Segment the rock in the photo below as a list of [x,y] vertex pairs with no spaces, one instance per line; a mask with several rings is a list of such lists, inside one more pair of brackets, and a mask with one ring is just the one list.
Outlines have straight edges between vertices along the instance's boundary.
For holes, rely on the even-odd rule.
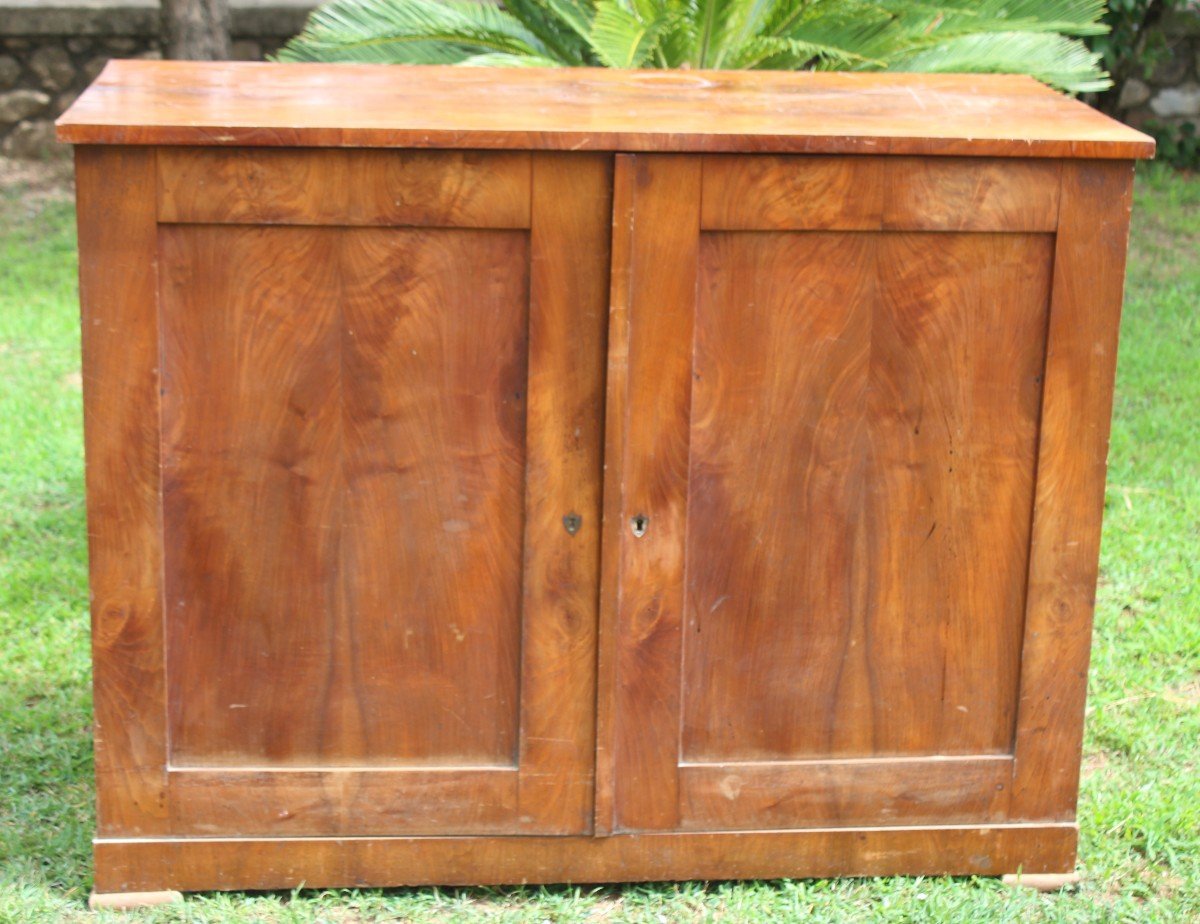
[[89,84],[96,79],[107,63],[109,59],[103,56],[98,56],[90,59],[83,65],[82,71],[85,81]]
[[162,52],[158,49],[151,49],[140,53],[134,56],[139,59],[150,60],[162,60]]
[[43,87],[52,91],[60,91],[71,85],[75,74],[70,57],[62,47],[54,45],[47,45],[40,48],[30,56],[28,65]]
[[105,42],[106,47],[117,56],[127,55],[137,50],[138,44],[135,40],[124,37],[110,37]]
[[1200,116],[1200,83],[1190,81],[1179,86],[1160,90],[1150,101],[1150,107],[1155,114],[1162,118],[1172,118]]
[[318,4],[317,0],[234,0],[230,5],[232,35],[262,39],[268,37],[289,38],[301,31],[309,15]]
[[76,37],[96,35],[115,36],[157,35],[160,23],[159,0],[122,0],[118,2],[88,2],[81,0],[76,3],[53,2],[28,2],[6,3],[3,18],[3,30],[7,35],[38,36],[58,41],[64,36]]
[[66,40],[66,45],[68,50],[77,54],[88,50],[92,44],[87,38],[73,37]]
[[15,85],[20,76],[21,71],[21,67],[18,61],[11,56],[5,55],[0,55],[0,89],[6,89]]
[[1126,81],[1121,90],[1118,105],[1119,110],[1127,110],[1140,106],[1149,100],[1151,93],[1149,86],[1142,81],[1135,78],[1131,78]]
[[6,93],[0,94],[0,124],[14,123],[19,121],[43,108],[51,100],[47,94],[36,90],[20,89]]
[[79,96],[81,91],[72,89],[59,94],[54,101],[54,110],[56,114],[61,114],[69,108]]
[[257,42],[250,40],[237,40],[232,43],[231,50],[231,60],[238,61],[258,61],[262,59],[262,49]]
[[48,120],[23,121],[6,137],[0,150],[9,157],[30,159],[46,157],[60,152],[55,137],[55,130],[53,122]]

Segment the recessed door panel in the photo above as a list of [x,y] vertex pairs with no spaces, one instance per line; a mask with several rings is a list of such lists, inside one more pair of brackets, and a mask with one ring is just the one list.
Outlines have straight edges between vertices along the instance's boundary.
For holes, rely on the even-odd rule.
[[706,232],[701,235],[691,402],[685,612],[682,756],[688,763],[904,755],[1000,754],[1010,752],[1015,711],[1052,240],[1045,234]]
[[527,362],[528,236],[524,231],[232,227],[167,225],[162,232],[164,480],[172,762],[177,766],[516,765]]

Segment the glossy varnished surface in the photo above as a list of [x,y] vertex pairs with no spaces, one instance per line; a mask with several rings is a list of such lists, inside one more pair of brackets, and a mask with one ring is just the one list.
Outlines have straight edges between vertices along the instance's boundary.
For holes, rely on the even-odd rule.
[[[519,231],[227,227],[166,225],[160,234],[163,383],[163,496],[172,762],[177,765],[327,766],[390,763],[513,766],[516,754],[525,454],[527,235]],[[489,279],[485,291],[471,283],[473,272]]]
[[[620,428],[609,458],[610,553],[602,606],[600,775],[598,822],[619,831],[702,830],[1007,820],[1013,795],[1021,655],[1045,646],[1026,635],[1026,592],[1047,346],[1061,163],[855,158],[760,158],[625,155],[618,158],[608,428]],[[644,537],[633,537],[626,524],[640,514],[649,518]]]
[[[604,155],[512,152],[308,152],[186,151],[114,146],[79,151],[80,202],[93,586],[100,833],[194,835],[584,833],[592,819],[595,611],[599,545],[603,337],[606,322],[611,159]],[[568,511],[582,524],[572,535],[562,527]]]
[[154,151],[125,148],[91,148],[77,151],[78,203],[86,468],[92,632],[95,758],[99,834],[143,835],[169,832],[165,791],[167,756],[161,567],[159,393],[156,250],[153,196]]
[[[1130,161],[1069,159],[1145,154],[1143,139],[1022,78],[536,72],[119,63],[66,121],[96,142],[78,150],[98,793],[97,886],[103,890],[927,873],[1064,872],[1075,864],[1074,811],[1131,173]],[[128,121],[79,121],[116,100]]]
[[682,757],[701,762],[862,756],[1003,753],[1010,747],[1015,706],[1052,242],[1047,235],[998,234],[717,232],[702,235],[690,416]]
[[799,870],[808,876],[972,874],[986,876],[1020,868],[1025,872],[1063,872],[1072,868],[1078,832],[1073,824],[972,827],[905,827],[779,832],[630,835],[601,838],[557,837],[221,839],[217,838],[125,840],[111,839],[96,842],[96,889],[111,892],[170,887],[189,890],[224,889],[270,889],[375,885],[534,883],[792,877]]
[[113,61],[59,122],[59,139],[74,143],[288,146],[480,148],[653,151],[745,151],[815,153],[874,153],[985,156],[1123,158],[1151,156],[1153,140],[1023,76],[744,72],[616,71],[601,69],[509,69],[282,64]]

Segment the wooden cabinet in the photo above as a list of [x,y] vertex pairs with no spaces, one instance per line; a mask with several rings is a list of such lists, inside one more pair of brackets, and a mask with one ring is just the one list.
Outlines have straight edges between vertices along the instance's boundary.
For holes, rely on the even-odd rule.
[[1149,155],[1151,141],[1024,78],[343,68],[115,62],[59,123],[77,149],[99,812],[95,878],[99,892],[334,885],[937,873],[1069,872],[1075,861],[1074,809],[1133,158]]

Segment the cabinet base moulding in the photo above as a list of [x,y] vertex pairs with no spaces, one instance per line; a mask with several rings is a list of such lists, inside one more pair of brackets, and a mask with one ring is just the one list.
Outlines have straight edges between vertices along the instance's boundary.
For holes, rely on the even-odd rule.
[[521,836],[499,837],[361,837],[96,839],[96,889],[107,893],[145,891],[155,889],[201,890],[441,885],[484,885],[571,882],[801,878],[898,875],[1002,875],[1020,869],[1027,881],[1035,874],[1068,872],[1075,868],[1078,829],[1074,823],[954,827],[848,828],[777,832],[656,833],[587,837]]

